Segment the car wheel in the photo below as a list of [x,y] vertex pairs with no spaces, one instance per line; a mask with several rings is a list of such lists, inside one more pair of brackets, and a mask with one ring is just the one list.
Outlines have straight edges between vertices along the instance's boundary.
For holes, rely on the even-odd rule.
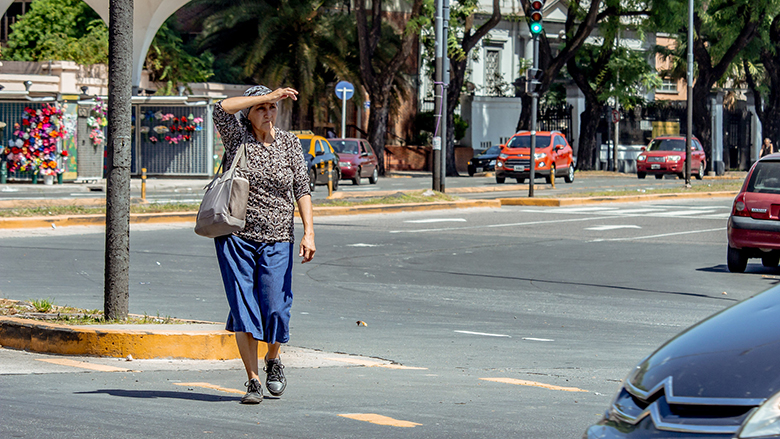
[[780,262],[780,256],[779,256],[775,254],[769,254],[771,255],[766,255],[762,257],[762,265],[765,267],[772,268],[776,268]]
[[685,177],[685,174],[683,173],[678,173],[677,176],[679,179],[683,179],[684,181]]
[[646,175],[646,173],[642,172],[638,172],[637,175],[638,178],[641,179],[645,179]]
[[548,184],[552,184],[553,182],[554,176],[556,171],[554,163],[553,165],[551,165],[550,173],[549,175],[545,177]]
[[520,184],[524,183],[526,179],[525,178],[517,177],[516,180],[517,183]]
[[663,179],[664,175],[662,174],[656,174],[655,177],[657,179]]
[[503,177],[496,176],[496,182],[497,184],[501,184],[505,183],[506,178],[502,176]]
[[369,183],[372,184],[376,184],[378,181],[378,171],[375,167],[372,174],[369,178]]
[[356,172],[356,174],[355,178],[352,179],[353,184],[356,185],[360,185],[361,183],[361,173],[362,169],[359,167]]
[[469,177],[473,177],[475,173],[475,172],[471,167],[470,169],[469,167],[468,172]]
[[698,172],[695,177],[696,177],[697,180],[702,180],[704,175],[705,170],[705,166],[703,161],[701,161],[699,167]]
[[339,184],[340,174],[338,170],[335,170],[332,176],[332,191],[337,191],[338,189]]
[[729,246],[727,254],[727,262],[728,268],[730,272],[741,273],[745,271],[747,264],[748,259],[740,249],[736,249]]
[[567,183],[572,183],[574,179],[574,171],[573,163],[570,163],[567,174],[564,177],[564,181]]
[[309,187],[311,192],[315,191],[316,183],[316,172],[312,167],[309,172]]

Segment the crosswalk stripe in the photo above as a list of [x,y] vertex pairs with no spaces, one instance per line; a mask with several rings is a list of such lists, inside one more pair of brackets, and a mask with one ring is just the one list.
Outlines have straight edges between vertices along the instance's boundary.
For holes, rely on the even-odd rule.
[[189,387],[198,387],[210,389],[228,393],[243,395],[245,394],[245,391],[239,390],[237,389],[227,388],[212,384],[204,382],[191,382],[189,383],[172,383],[175,385]]
[[66,359],[35,359],[38,361],[65,366],[73,367],[102,372],[139,372],[130,369],[90,363]]
[[510,378],[479,378],[482,380],[516,385],[536,387],[552,390],[564,391],[571,392],[589,392],[586,390],[574,387],[564,387],[558,386],[532,381],[523,380]]
[[370,413],[355,413],[351,414],[339,414],[338,416],[355,420],[372,423],[374,424],[388,426],[410,428],[424,424],[422,424],[409,421],[399,420],[378,414]]

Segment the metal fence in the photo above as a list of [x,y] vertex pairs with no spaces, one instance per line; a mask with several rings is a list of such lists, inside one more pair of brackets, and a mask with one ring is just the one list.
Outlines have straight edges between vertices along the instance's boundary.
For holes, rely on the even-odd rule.
[[[147,175],[180,176],[206,176],[211,175],[212,157],[207,136],[209,124],[213,123],[208,116],[207,106],[159,106],[137,105],[133,107],[134,131],[133,137],[131,173],[135,175],[140,174],[142,168],[146,169]],[[183,132],[169,131],[164,133],[163,129],[171,130],[172,126],[169,120],[163,121],[160,116],[168,117],[171,115],[177,119],[201,118],[200,131],[191,132],[191,139],[186,141],[178,140],[166,140],[166,136],[175,137]]]
[[540,106],[537,121],[537,130],[542,131],[559,131],[563,133],[567,140],[571,141],[572,113],[573,108],[570,104],[563,106],[550,106],[544,107]]
[[[9,141],[16,140],[14,133],[14,123],[21,123],[25,108],[36,110],[42,108],[42,104],[33,102],[25,101],[13,102],[15,101],[4,101],[0,103],[0,121],[7,123],[5,128],[0,130],[0,135],[2,138],[2,145],[0,145],[0,151],[9,145]],[[22,172],[17,171],[8,173],[8,178],[20,181],[32,181],[33,173],[29,171]]]

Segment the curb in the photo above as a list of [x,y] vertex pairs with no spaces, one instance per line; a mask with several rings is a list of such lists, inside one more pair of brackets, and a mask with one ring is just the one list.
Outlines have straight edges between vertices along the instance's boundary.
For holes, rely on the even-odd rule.
[[[91,328],[87,326],[70,326],[10,317],[0,317],[0,345],[4,347],[43,353],[124,358],[130,355],[136,359],[173,358],[207,360],[224,360],[240,358],[233,333],[225,330],[209,331],[188,331],[175,329],[175,325],[167,325],[169,330],[142,330]],[[266,345],[260,342],[257,355],[264,356],[266,351]]]

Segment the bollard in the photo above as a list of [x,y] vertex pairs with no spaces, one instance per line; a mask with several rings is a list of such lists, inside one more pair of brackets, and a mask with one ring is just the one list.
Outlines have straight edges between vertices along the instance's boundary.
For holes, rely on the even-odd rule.
[[333,190],[332,173],[332,165],[333,165],[332,161],[328,161],[328,196],[329,198],[332,194]]
[[146,174],[147,170],[146,168],[142,168],[141,183],[141,197],[144,202],[146,199],[146,182],[147,176]]
[[6,161],[2,160],[4,161],[0,161],[0,184],[6,184],[7,180],[7,174],[8,174]]
[[555,189],[555,170],[554,166],[551,170],[551,175],[550,182],[551,180],[552,189]]

